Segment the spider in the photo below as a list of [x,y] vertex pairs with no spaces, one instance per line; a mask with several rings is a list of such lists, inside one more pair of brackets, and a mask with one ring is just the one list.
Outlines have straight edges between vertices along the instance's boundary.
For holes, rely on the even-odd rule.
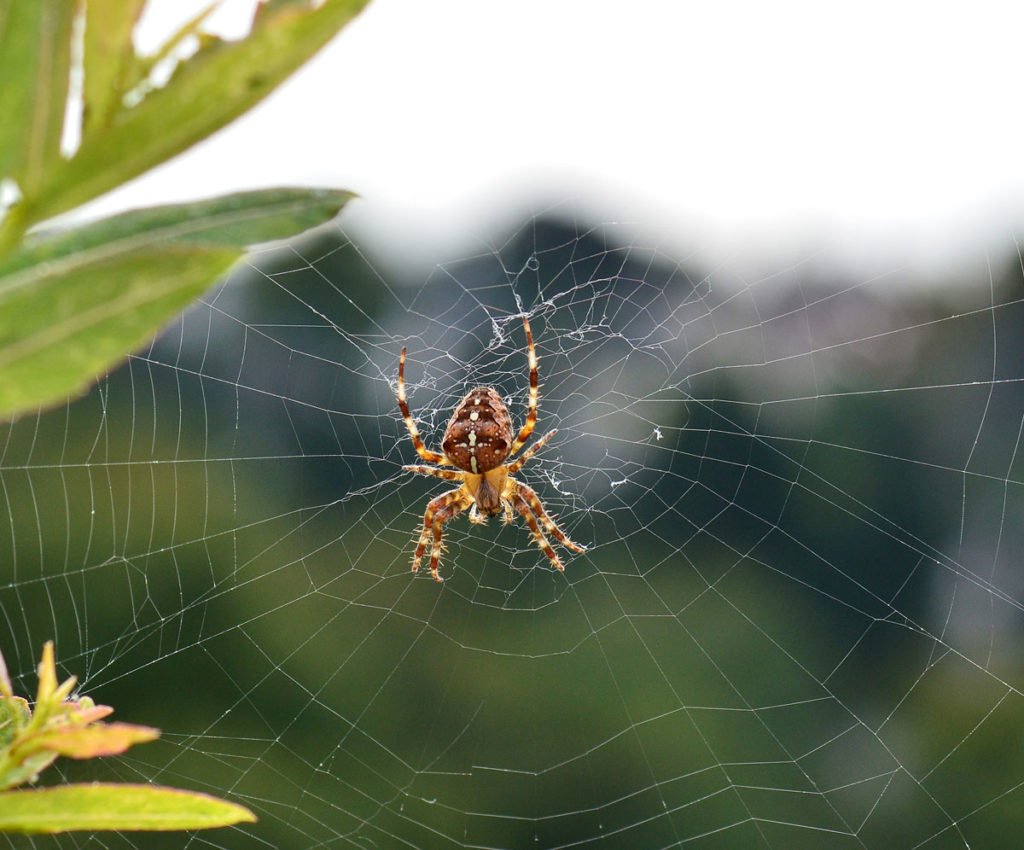
[[534,430],[537,418],[538,368],[530,326],[524,315],[523,323],[527,340],[530,380],[528,416],[514,439],[510,414],[496,389],[490,386],[473,388],[458,404],[446,428],[442,443],[443,453],[431,451],[424,445],[407,404],[404,380],[406,349],[402,349],[399,362],[397,390],[398,404],[417,453],[425,462],[457,469],[442,469],[435,466],[413,465],[403,466],[404,470],[460,483],[458,487],[435,498],[428,503],[411,570],[417,572],[429,542],[431,575],[438,582],[443,581],[438,571],[442,545],[443,525],[469,507],[469,521],[483,524],[487,517],[502,514],[506,525],[513,520],[513,510],[522,516],[537,543],[557,570],[564,571],[564,566],[550,544],[540,524],[565,547],[579,554],[586,548],[571,541],[547,512],[533,489],[512,477],[557,431],[551,429],[513,462],[505,463],[520,451]]

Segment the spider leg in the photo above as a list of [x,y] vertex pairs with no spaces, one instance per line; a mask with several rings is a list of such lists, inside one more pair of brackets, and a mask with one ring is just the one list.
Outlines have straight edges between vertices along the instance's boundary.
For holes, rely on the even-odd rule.
[[528,415],[520,431],[510,449],[509,456],[513,455],[521,449],[532,433],[536,424],[539,389],[538,374],[538,362],[535,351],[531,330],[527,317],[523,315],[523,320],[528,346],[528,356],[530,371],[530,382]]
[[421,438],[408,406],[406,397],[404,379],[404,368],[406,356],[406,349],[402,348],[399,364],[397,390],[397,397],[400,409],[406,426],[410,434],[414,446],[417,452],[426,462],[436,464],[448,464],[447,458],[442,454],[427,449]]
[[547,513],[535,491],[524,483],[510,478],[509,482],[515,490],[515,495],[525,501],[533,512],[538,516],[548,532],[567,548],[578,553],[586,551],[585,547],[570,540],[564,532],[560,529],[551,516]]
[[430,569],[433,579],[438,582],[444,581],[439,574],[439,560],[443,548],[442,543],[443,525],[463,510],[471,500],[465,497],[463,499],[452,504],[437,512],[433,524],[433,532],[431,548]]
[[531,531],[537,544],[543,551],[558,571],[564,572],[564,567],[560,560],[542,531],[529,505],[524,498],[517,493],[513,499],[514,507],[523,517]]
[[471,503],[471,496],[461,487],[443,494],[429,502],[424,517],[423,526],[413,558],[412,571],[416,573],[429,541],[431,546],[430,568],[432,577],[438,582],[443,581],[437,572],[442,546],[443,525]]
[[402,467],[403,470],[415,473],[427,475],[451,481],[462,481],[464,478],[464,473],[458,471],[438,468],[420,465],[407,465]]
[[430,537],[432,524],[438,511],[443,509],[452,503],[458,498],[461,488],[457,488],[440,495],[428,503],[424,515],[423,526],[414,555],[412,566],[412,571],[416,573]]
[[512,463],[507,465],[507,473],[513,474],[519,471],[528,460],[552,438],[557,433],[557,429],[553,429],[544,435]]

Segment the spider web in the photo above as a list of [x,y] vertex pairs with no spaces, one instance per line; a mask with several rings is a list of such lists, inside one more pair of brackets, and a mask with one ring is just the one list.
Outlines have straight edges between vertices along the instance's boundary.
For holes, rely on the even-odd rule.
[[[253,808],[260,823],[207,833],[8,839],[10,847],[593,847],[948,848],[1009,846],[1022,824],[1022,507],[1021,431],[1024,426],[1024,306],[1019,248],[980,257],[943,281],[904,270],[857,278],[815,261],[751,272],[748,263],[709,265],[674,255],[629,230],[554,208],[425,271],[389,264],[390,245],[353,239],[343,223],[260,256],[189,311],[155,343],[70,406],[20,421],[2,432],[2,647],[22,693],[34,688],[33,663],[44,640],[55,637],[60,663],[123,719],[162,727],[161,741],[99,763],[61,765],[62,778],[156,782],[225,794]],[[398,351],[406,344],[409,402],[428,446],[437,447],[450,412],[470,385],[495,385],[521,423],[529,387],[521,314],[529,315],[541,363],[539,434],[560,432],[520,473],[586,554],[563,553],[566,573],[555,573],[521,522],[473,526],[462,516],[445,527],[444,586],[408,570],[425,503],[449,485],[400,470],[417,459],[394,401]]]

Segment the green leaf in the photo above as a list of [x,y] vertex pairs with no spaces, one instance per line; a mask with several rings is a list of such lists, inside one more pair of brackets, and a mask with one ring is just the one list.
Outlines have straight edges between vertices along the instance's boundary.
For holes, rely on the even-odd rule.
[[123,723],[111,723],[80,727],[71,727],[59,728],[41,735],[32,740],[32,745],[61,756],[77,759],[85,759],[120,754],[136,744],[152,741],[159,737],[159,730],[149,727]]
[[71,229],[43,232],[27,241],[18,251],[0,259],[0,299],[10,287],[27,285],[41,273],[40,264],[60,261],[62,269],[68,273],[97,259],[155,243],[166,242],[242,247],[289,237],[333,218],[354,195],[344,191],[291,188],[278,188],[233,194],[196,202],[134,210]]
[[132,33],[145,4],[145,0],[88,0],[86,7],[86,21],[84,47],[84,67],[88,70],[84,77],[83,96],[83,135],[88,135],[107,125],[119,107],[125,91],[135,83],[134,72],[137,62],[132,41]]
[[242,41],[228,42],[212,37],[203,39],[198,53],[180,64],[166,86],[147,93],[139,104],[121,106],[102,127],[90,126],[76,155],[62,167],[52,171],[50,180],[35,199],[27,199],[29,221],[38,221],[74,207],[170,158],[227,124],[263,98],[325,44],[365,5],[366,0],[329,0],[318,6],[306,0],[272,0],[260,5],[250,35]]
[[141,347],[243,255],[245,245],[284,237],[331,219],[352,195],[348,193],[299,190],[271,190],[217,198],[210,201],[126,213],[75,230],[36,239],[0,263],[0,419],[55,403],[82,392],[128,353]]
[[60,147],[69,82],[72,22],[75,12],[75,0],[47,0],[43,2],[25,2],[21,0],[0,0],[0,117],[0,178],[14,178],[25,196],[32,195],[60,161]]
[[38,684],[36,701],[37,711],[43,707],[47,707],[58,688],[58,683],[55,659],[54,644],[52,640],[47,640],[44,645],[41,659],[37,667]]
[[0,295],[0,411],[8,415],[54,403],[80,392],[129,352],[138,349],[175,315],[197,297],[241,255],[240,249],[213,249],[174,245],[145,247],[91,263],[68,274],[41,272],[32,286],[22,286]]
[[6,792],[0,793],[0,831],[13,831],[27,833],[53,833],[78,830],[177,830],[219,827],[257,820],[251,812],[242,806],[199,793],[148,785],[91,784]]

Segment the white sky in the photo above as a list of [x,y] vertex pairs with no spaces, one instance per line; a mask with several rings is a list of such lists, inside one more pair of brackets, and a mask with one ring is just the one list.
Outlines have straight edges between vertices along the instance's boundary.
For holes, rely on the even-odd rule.
[[[599,207],[601,217],[653,221],[663,237],[703,251],[733,251],[736,242],[770,254],[890,252],[931,261],[1011,238],[1024,222],[1024,114],[1021,110],[1024,2],[860,2],[842,5],[812,0],[713,2],[555,0],[374,0],[360,18],[310,64],[249,115],[192,151],[107,198],[95,212],[285,183],[353,188],[365,199],[357,215],[414,233],[455,234],[484,213],[507,214],[535,190],[551,200],[583,195]],[[143,46],[190,15],[206,0],[155,0],[137,36]],[[252,0],[228,1],[219,25],[231,29]]]

